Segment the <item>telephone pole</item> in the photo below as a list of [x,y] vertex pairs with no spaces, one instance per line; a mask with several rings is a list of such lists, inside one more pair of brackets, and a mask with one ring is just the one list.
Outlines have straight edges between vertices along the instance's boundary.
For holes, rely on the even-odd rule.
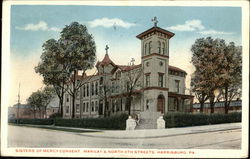
[[20,102],[20,82],[19,84],[18,97],[18,104],[17,117],[19,120],[19,116]]

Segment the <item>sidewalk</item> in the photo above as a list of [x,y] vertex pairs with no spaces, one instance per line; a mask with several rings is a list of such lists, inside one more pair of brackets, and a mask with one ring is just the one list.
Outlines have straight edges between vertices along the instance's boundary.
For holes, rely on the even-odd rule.
[[47,125],[30,125],[28,126],[40,128],[42,127],[45,128],[49,128],[73,130],[80,130],[84,133],[80,132],[76,134],[79,135],[90,137],[101,138],[122,139],[135,139],[152,138],[156,138],[174,136],[189,134],[205,133],[210,132],[223,131],[228,130],[241,129],[241,123],[228,123],[224,124],[220,124],[210,125],[198,126],[186,127],[174,128],[158,129],[154,129],[126,130],[111,130],[91,129],[84,128],[66,127]]
[[189,127],[177,128],[157,129],[134,130],[127,130],[129,131],[123,130],[108,130],[97,132],[85,133],[81,133],[78,135],[81,135],[91,137],[105,138],[122,139],[130,139],[149,138],[158,138],[162,137],[175,136],[189,134],[193,134],[210,132],[221,131],[239,129],[241,129],[241,123],[229,123],[225,124],[219,124],[213,125],[197,126]]

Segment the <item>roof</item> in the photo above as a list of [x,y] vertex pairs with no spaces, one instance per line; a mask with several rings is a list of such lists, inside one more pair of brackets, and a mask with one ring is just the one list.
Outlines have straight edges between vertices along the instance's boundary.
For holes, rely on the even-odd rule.
[[100,62],[98,61],[96,65],[97,66],[101,65],[102,66],[106,66],[110,64],[114,66],[115,66],[114,62],[110,59],[109,55],[106,53],[102,61]]
[[141,67],[141,64],[137,64],[139,65],[126,66],[128,65],[117,65],[117,67],[121,69],[123,71],[128,71]]
[[174,36],[175,34],[171,32],[156,26],[155,28],[155,26],[143,32],[136,36],[137,38],[141,39],[146,35],[153,32],[157,31],[162,33],[170,37],[170,38]]
[[187,74],[186,71],[183,70],[177,67],[169,65],[169,70],[173,71],[182,72],[186,74]]

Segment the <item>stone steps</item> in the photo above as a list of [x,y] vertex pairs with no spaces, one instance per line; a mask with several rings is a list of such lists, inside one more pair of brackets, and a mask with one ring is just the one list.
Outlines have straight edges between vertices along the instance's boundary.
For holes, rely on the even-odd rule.
[[141,112],[140,114],[140,118],[139,125],[136,126],[136,129],[156,129],[157,127],[157,119],[160,117],[161,113],[159,112],[152,112],[146,111],[148,112]]

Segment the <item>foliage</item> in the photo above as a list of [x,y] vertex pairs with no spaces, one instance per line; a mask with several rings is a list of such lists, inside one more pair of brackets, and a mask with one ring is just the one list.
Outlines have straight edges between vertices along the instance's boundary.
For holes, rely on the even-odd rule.
[[241,112],[234,112],[227,114],[221,114],[217,113],[213,114],[196,114],[186,113],[182,113],[178,112],[180,113],[168,113],[164,115],[164,119],[166,122],[166,128],[178,127],[193,126],[203,125],[216,124],[224,123],[241,122]]
[[[75,118],[75,98],[81,87],[87,81],[83,82],[84,75],[86,70],[93,68],[96,57],[96,48],[94,40],[92,35],[88,33],[87,27],[78,23],[79,22],[73,22],[69,25],[67,25],[62,30],[60,39],[58,41],[62,50],[62,54],[63,54],[65,60],[64,63],[67,67],[67,70],[70,76],[68,77],[68,81],[71,86],[66,89],[68,93],[72,98],[72,118]],[[82,71],[82,75],[79,79],[78,76],[78,71],[80,70]]]
[[67,78],[69,75],[68,69],[66,64],[65,63],[65,58],[61,48],[60,47],[59,42],[54,39],[48,39],[43,45],[43,52],[41,56],[41,60],[38,65],[35,68],[36,73],[38,73],[43,76],[43,83],[46,85],[52,85],[59,99],[59,104],[61,115],[63,114],[63,109],[62,111],[63,105],[63,99],[65,91],[64,89],[65,83],[66,85]]
[[[195,94],[202,106],[208,98],[210,102],[211,112],[212,114],[214,111],[214,102],[217,98],[221,96],[224,91],[225,97],[229,94],[226,87],[235,89],[231,89],[232,93],[239,92],[239,88],[241,84],[241,49],[235,46],[233,42],[232,42],[227,45],[223,39],[213,39],[210,37],[205,38],[201,38],[197,39],[193,45],[192,44],[191,50],[193,54],[191,61],[195,68],[196,69],[192,76],[191,83],[192,90]],[[221,90],[217,97],[215,95],[216,90]],[[225,102],[227,103],[227,98]],[[201,111],[203,110],[201,107]]]
[[41,117],[41,110],[44,109],[45,109],[45,113],[46,113],[46,109],[49,103],[50,103],[54,96],[54,90],[50,87],[46,87],[42,90],[39,90],[35,92],[33,92],[27,100],[28,105],[30,105],[33,109],[34,117],[35,119],[35,114],[37,109],[39,110],[40,114],[40,119]]
[[59,113],[55,113],[51,115],[50,114],[49,118],[61,118],[61,114]]
[[57,126],[76,127],[84,128],[109,129],[115,129],[124,130],[126,127],[126,120],[128,119],[128,115],[126,114],[122,114],[120,115],[116,115],[104,118],[103,117],[99,118],[92,118],[74,119],[55,119],[55,125]]
[[[64,93],[67,91],[72,98],[72,106],[73,104],[72,116],[74,119],[75,115],[75,97],[79,91],[80,87],[83,85],[82,80],[84,77],[86,69],[90,69],[93,67],[96,56],[95,54],[96,50],[95,43],[93,37],[88,32],[86,26],[82,25],[77,22],[73,22],[69,25],[66,25],[61,32],[59,40],[51,39],[47,41],[43,44],[43,53],[41,57],[41,61],[35,69],[37,73],[39,73],[43,76],[45,84],[53,86],[59,98],[61,111],[61,115],[63,115],[63,101]],[[77,78],[79,70],[83,72],[79,80],[78,76]],[[66,85],[72,85],[67,87]]]
[[52,125],[54,121],[52,120],[54,119],[11,119],[10,118],[9,123],[18,124],[24,124],[39,125]]

